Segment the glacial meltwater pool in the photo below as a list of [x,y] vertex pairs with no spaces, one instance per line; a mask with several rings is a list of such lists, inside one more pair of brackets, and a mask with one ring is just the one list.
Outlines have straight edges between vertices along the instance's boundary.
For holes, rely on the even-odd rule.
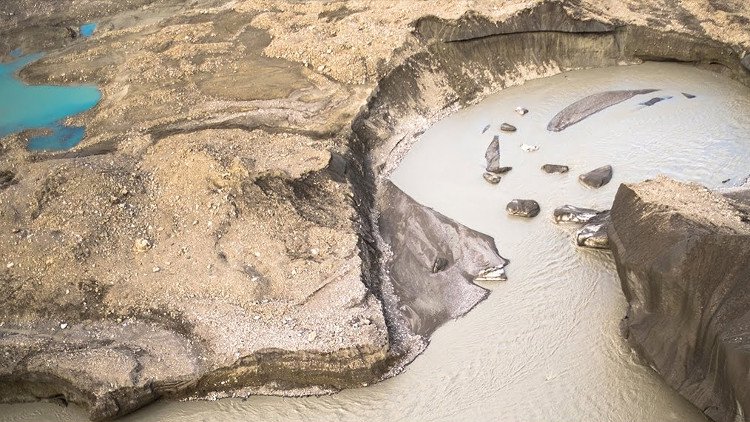
[[69,117],[90,109],[100,101],[101,94],[96,87],[87,85],[70,86],[28,85],[18,80],[17,73],[25,66],[41,58],[43,54],[32,54],[18,57],[14,62],[0,64],[0,138],[27,129],[46,129],[47,134],[31,137],[27,146],[30,150],[40,150],[53,151],[71,149],[83,139],[85,132],[84,127],[63,125],[63,120]]
[[[417,200],[470,227],[493,236],[502,255],[510,259],[507,282],[490,285],[491,295],[466,316],[437,330],[427,350],[400,375],[375,385],[323,397],[295,398],[257,397],[210,402],[158,403],[123,419],[127,421],[350,421],[387,422],[402,421],[704,421],[703,414],[667,386],[653,370],[641,364],[619,333],[619,321],[625,314],[626,305],[610,253],[576,248],[571,236],[578,226],[554,225],[551,215],[554,208],[566,204],[604,209],[610,205],[619,183],[638,181],[661,174],[717,187],[738,181],[750,172],[750,89],[712,72],[674,63],[649,63],[636,66],[578,71],[534,81],[502,91],[435,124],[420,138],[391,177],[397,185]],[[548,132],[545,127],[555,114],[578,99],[603,90],[657,88],[661,91],[635,97],[600,112],[558,133]],[[38,404],[0,406],[0,421],[76,421],[86,419],[80,408]],[[500,134],[501,164],[514,167],[496,186],[483,180],[485,150],[495,134]],[[614,177],[608,185],[594,191],[577,182],[578,174],[606,164],[614,166]],[[513,198],[535,198],[541,205],[541,215],[529,220],[506,216],[505,205]],[[539,169],[545,163],[570,165],[568,174],[546,174]],[[517,126],[517,133],[499,133],[502,121]],[[658,96],[673,97],[648,107],[640,104]],[[522,152],[521,143],[540,146],[537,152]],[[515,113],[514,108],[520,104],[531,111],[523,117]],[[691,100],[681,93],[696,95]]]

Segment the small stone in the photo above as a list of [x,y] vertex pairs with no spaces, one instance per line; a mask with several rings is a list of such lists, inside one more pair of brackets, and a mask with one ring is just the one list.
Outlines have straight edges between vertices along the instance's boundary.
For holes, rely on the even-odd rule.
[[692,94],[686,93],[683,92],[682,95],[688,99],[692,99],[696,97],[697,96]]
[[528,109],[519,106],[515,108],[515,112],[522,116],[528,113],[529,111]]
[[475,282],[480,281],[503,281],[507,280],[507,276],[504,269],[504,266],[492,266],[484,269],[480,271],[474,279]]
[[134,243],[133,250],[137,252],[145,252],[149,250],[152,246],[151,242],[147,239],[143,238],[138,238],[140,239],[136,239]]
[[323,72],[325,69],[325,65],[321,65],[317,67],[317,71],[319,72]]
[[566,173],[569,171],[569,167],[565,165],[548,164],[544,164],[541,168],[544,172],[549,173]]
[[60,323],[60,328],[62,329],[66,329],[68,326],[68,324],[66,323],[62,323],[61,325]]
[[313,331],[309,333],[307,337],[308,342],[313,342],[317,337],[317,332],[315,331]]
[[311,255],[318,255],[319,251],[317,248],[311,248],[310,251]]
[[9,269],[13,268],[16,265],[12,262],[8,262],[10,263],[7,263],[6,268]]
[[486,172],[483,174],[483,178],[488,182],[492,184],[498,184],[502,178],[501,175],[493,172]]
[[500,156],[499,149],[499,136],[495,135],[492,140],[487,149],[485,154],[486,164],[486,171],[492,173],[496,173],[500,167],[499,160]]
[[528,218],[532,218],[538,215],[540,211],[540,207],[538,203],[534,200],[526,199],[514,199],[507,204],[506,209],[507,213],[510,215]]
[[606,165],[593,170],[587,173],[579,175],[579,181],[585,185],[594,188],[598,188],[607,184],[611,179],[613,174],[613,170],[611,165]]
[[673,97],[668,96],[666,97],[655,97],[645,102],[639,104],[646,106],[651,106],[660,102],[664,100],[672,98]]
[[259,257],[261,256],[260,252],[256,251],[253,253],[255,257]]
[[447,266],[449,262],[448,261],[448,260],[442,257],[437,257],[434,262],[431,271],[433,273],[437,273],[444,270]]
[[521,144],[521,149],[526,152],[533,152],[538,150],[539,148],[539,146],[527,144],[523,143],[525,144]]
[[486,125],[483,129],[481,133],[483,134],[487,132],[491,126],[490,125]]
[[510,124],[506,123],[502,123],[500,127],[500,130],[506,132],[514,132],[518,129],[516,127]]
[[160,272],[161,268],[157,266],[155,266],[152,268],[152,272],[155,273],[156,273]]

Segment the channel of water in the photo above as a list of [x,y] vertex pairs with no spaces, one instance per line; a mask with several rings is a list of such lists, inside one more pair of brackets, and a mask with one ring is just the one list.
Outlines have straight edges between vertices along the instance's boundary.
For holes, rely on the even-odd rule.
[[[670,388],[629,349],[618,328],[626,306],[610,253],[576,248],[571,236],[578,226],[555,225],[551,217],[554,208],[566,204],[604,209],[609,207],[620,183],[639,181],[660,174],[717,187],[741,181],[750,168],[750,89],[717,74],[685,65],[670,63],[650,63],[634,66],[577,71],[534,81],[503,91],[437,122],[420,138],[391,177],[396,184],[420,202],[472,228],[493,236],[501,254],[511,260],[508,282],[488,285],[492,295],[466,316],[445,325],[434,334],[430,346],[401,375],[369,387],[344,391],[331,396],[302,398],[256,397],[208,402],[158,403],[127,417],[122,421],[389,421],[570,421],[593,420],[622,421],[703,421],[703,414]],[[661,91],[628,99],[558,133],[546,131],[547,122],[562,108],[587,95],[607,90],[657,88]],[[38,403],[0,407],[0,421],[74,421],[86,419],[80,409]],[[482,179],[485,149],[495,134],[501,135],[501,163],[514,167],[496,186]],[[577,181],[578,174],[608,163],[615,167],[612,182],[599,189],[586,188]],[[513,198],[534,198],[541,204],[541,215],[530,220],[507,216],[504,207]],[[546,174],[539,169],[545,163],[570,165],[568,174]],[[507,135],[498,131],[502,121],[515,125],[519,131]],[[655,96],[672,96],[652,106],[640,105]],[[537,152],[523,152],[519,146],[524,143],[540,146]],[[514,108],[520,105],[531,110],[525,117],[515,113]],[[691,100],[681,93],[696,95]]]

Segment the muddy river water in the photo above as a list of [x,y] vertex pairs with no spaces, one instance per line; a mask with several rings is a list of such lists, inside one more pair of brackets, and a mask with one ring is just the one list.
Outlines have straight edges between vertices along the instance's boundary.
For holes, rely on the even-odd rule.
[[[297,398],[258,397],[210,402],[158,403],[122,420],[129,421],[389,421],[611,421],[704,421],[701,412],[668,387],[653,370],[639,361],[619,333],[619,322],[627,308],[609,252],[577,249],[571,237],[577,226],[555,225],[551,217],[554,208],[566,204],[603,209],[608,208],[620,183],[640,180],[662,174],[715,187],[737,183],[750,172],[750,90],[720,75],[685,65],[670,63],[648,63],[636,66],[578,71],[534,81],[502,91],[435,124],[420,138],[391,177],[397,185],[420,202],[472,228],[493,236],[501,254],[511,260],[506,283],[487,285],[492,294],[465,317],[445,325],[434,334],[430,346],[401,375],[376,385],[323,397]],[[560,132],[547,132],[546,125],[559,110],[590,94],[608,90],[658,88],[651,94],[639,95],[600,112]],[[73,421],[86,419],[81,410],[46,404],[0,406],[0,421]],[[482,179],[485,151],[493,136],[500,134],[501,164],[514,167],[496,186]],[[536,199],[541,206],[540,216],[529,220],[506,216],[505,205],[513,198]],[[578,175],[609,163],[615,168],[612,182],[599,189],[589,189],[577,182]],[[539,169],[545,163],[570,165],[571,171],[565,174],[546,174]],[[507,135],[498,131],[502,121],[515,125],[519,131]],[[656,97],[672,97],[650,106],[640,104]],[[519,104],[531,110],[524,117],[513,112]],[[540,146],[536,152],[524,152],[521,143]]]

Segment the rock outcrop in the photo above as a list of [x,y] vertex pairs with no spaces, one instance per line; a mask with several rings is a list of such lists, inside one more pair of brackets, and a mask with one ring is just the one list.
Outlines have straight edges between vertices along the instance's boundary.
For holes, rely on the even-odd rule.
[[416,202],[390,182],[385,182],[382,189],[379,224],[383,240],[388,246],[385,268],[391,282],[401,316],[406,319],[412,332],[425,338],[446,321],[464,315],[488,294],[487,290],[472,283],[479,276],[486,276],[488,268],[503,269],[509,262],[498,254],[492,238],[468,228]]
[[610,242],[625,295],[629,303],[627,314],[622,323],[625,336],[638,353],[674,388],[687,398],[712,419],[719,422],[747,420],[750,409],[750,339],[747,334],[750,321],[750,222],[748,210],[750,191],[736,192],[726,197],[695,184],[683,183],[661,177],[654,180],[620,187],[611,210]]

